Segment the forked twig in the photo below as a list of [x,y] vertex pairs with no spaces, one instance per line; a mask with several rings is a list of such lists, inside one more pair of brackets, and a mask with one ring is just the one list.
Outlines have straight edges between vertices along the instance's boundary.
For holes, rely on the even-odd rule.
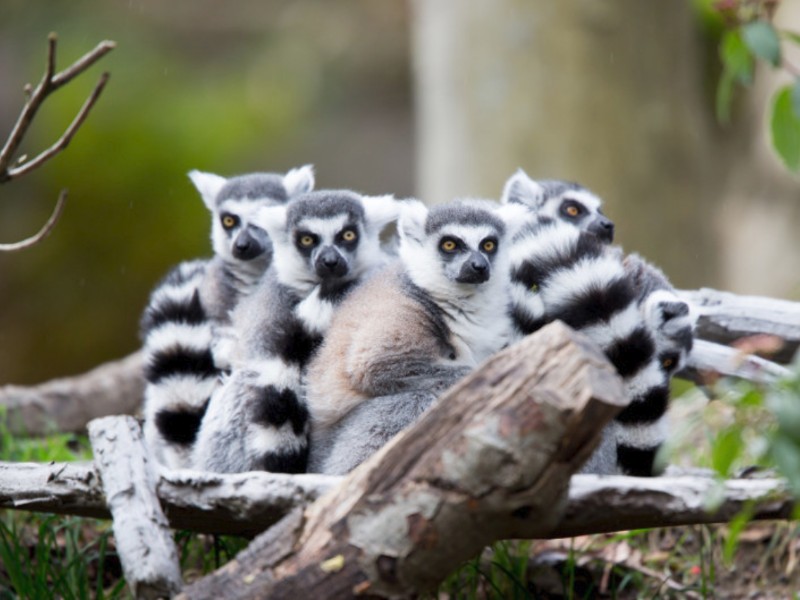
[[63,189],[60,193],[55,207],[49,219],[37,233],[30,237],[15,243],[0,244],[0,252],[13,252],[22,250],[32,246],[38,243],[49,235],[55,226],[60,217],[66,203],[67,195],[67,190]]
[[[11,166],[15,155],[39,108],[50,94],[90,67],[116,46],[115,42],[106,40],[62,71],[56,73],[56,55],[57,37],[55,33],[51,33],[48,39],[48,52],[44,75],[38,85],[33,89],[29,85],[25,88],[28,98],[8,138],[0,151],[0,183],[8,182],[39,167],[45,162],[66,148],[77,131],[83,123],[102,92],[109,78],[109,73],[104,72],[98,82],[74,119],[55,143],[30,160],[23,156],[16,166]],[[16,251],[32,246],[46,237],[54,227],[63,209],[66,198],[66,190],[62,190],[55,208],[48,221],[37,234],[20,242],[8,244],[0,244],[0,252]]]

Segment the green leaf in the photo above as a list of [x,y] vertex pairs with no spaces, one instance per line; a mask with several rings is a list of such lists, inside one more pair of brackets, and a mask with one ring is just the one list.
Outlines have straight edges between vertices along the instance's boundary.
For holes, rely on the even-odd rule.
[[717,85],[716,96],[716,114],[719,121],[726,124],[730,122],[732,100],[735,80],[733,75],[729,71],[724,70]]
[[753,53],[757,56],[769,62],[774,66],[779,66],[781,59],[781,51],[779,38],[772,24],[766,21],[758,20],[747,24],[742,27],[742,36],[744,41]]
[[732,30],[725,33],[720,43],[720,54],[724,67],[725,72],[732,76],[739,82],[745,85],[749,85],[752,81],[753,77],[754,60],[750,49],[743,39],[741,33],[737,30]]
[[712,446],[712,468],[723,477],[727,476],[733,463],[740,455],[744,444],[740,428],[730,428],[720,432],[713,441]]
[[800,496],[800,447],[787,437],[777,434],[773,440],[770,449],[772,455],[779,470],[787,479],[795,495]]
[[800,45],[800,34],[790,31],[784,30],[780,33],[787,38],[795,44]]
[[776,94],[772,109],[770,123],[773,146],[784,163],[791,171],[798,171],[800,167],[800,119],[793,110],[792,93],[790,86],[785,86]]
[[800,77],[799,77],[792,88],[791,97],[794,114],[796,118],[800,119]]

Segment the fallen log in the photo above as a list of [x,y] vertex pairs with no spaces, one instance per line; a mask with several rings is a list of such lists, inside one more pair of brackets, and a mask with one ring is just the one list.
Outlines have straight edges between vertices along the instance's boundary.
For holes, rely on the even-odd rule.
[[119,360],[106,363],[80,375],[55,379],[35,386],[0,385],[0,406],[6,407],[8,428],[11,433],[26,435],[42,435],[54,432],[85,432],[87,423],[95,418],[116,414],[134,414],[141,406],[144,388],[143,355],[138,352]]
[[795,302],[764,297],[739,295],[707,288],[696,290],[683,290],[679,292],[681,297],[692,304],[699,314],[696,329],[696,336],[702,339],[726,345],[732,344],[741,338],[764,334],[779,337],[783,342],[782,346],[771,356],[775,361],[786,364],[792,360],[800,346],[800,302]]
[[[547,538],[653,527],[721,523],[727,522],[747,503],[753,505],[753,520],[783,519],[791,517],[793,502],[785,480],[772,476],[756,479],[733,479],[721,482],[708,473],[696,474],[678,474],[655,478],[577,474],[571,478],[565,514]],[[225,534],[252,537],[272,526],[294,509],[307,506],[341,483],[344,477],[317,475],[289,475],[258,472],[235,474],[216,474],[187,471],[161,470],[156,489],[163,509],[172,528],[209,534]],[[97,472],[91,463],[0,463],[0,508],[105,519],[111,518]],[[712,492],[720,495],[720,504],[711,510],[706,503]]]
[[414,595],[435,587],[448,573],[492,541],[512,537],[543,537],[556,527],[566,509],[570,476],[584,463],[599,441],[601,429],[624,405],[621,383],[610,364],[587,339],[557,321],[493,357],[442,395],[422,418],[346,477],[335,489],[306,508],[295,509],[223,568],[185,588],[185,598],[222,596],[248,598],[349,597],[360,594],[383,597]]

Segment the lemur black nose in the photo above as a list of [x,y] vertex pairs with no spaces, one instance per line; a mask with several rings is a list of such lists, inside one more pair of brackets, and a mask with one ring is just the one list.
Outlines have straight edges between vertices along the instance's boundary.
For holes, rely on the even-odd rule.
[[680,316],[688,316],[689,312],[689,306],[683,302],[666,302],[661,305],[665,322]]
[[477,272],[481,272],[485,271],[488,267],[488,263],[484,261],[473,260],[470,261],[470,267]]
[[316,272],[321,277],[332,275],[339,277],[345,274],[348,270],[346,261],[339,253],[336,249],[329,247],[322,250],[315,261]]
[[234,257],[240,260],[250,260],[262,254],[266,247],[256,237],[252,235],[248,229],[244,229],[236,238],[232,250]]
[[463,262],[456,281],[462,283],[478,284],[487,281],[490,277],[490,264],[486,257],[478,252],[472,252],[470,257]]
[[594,234],[602,241],[608,243],[613,242],[615,227],[613,221],[602,216],[598,216],[590,225],[588,229],[589,232]]

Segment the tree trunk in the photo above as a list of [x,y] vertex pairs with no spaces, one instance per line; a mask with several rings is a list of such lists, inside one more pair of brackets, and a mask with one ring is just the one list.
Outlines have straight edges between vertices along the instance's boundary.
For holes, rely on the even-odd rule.
[[413,24],[416,83],[419,196],[427,202],[444,202],[461,195],[497,198],[506,179],[520,166],[535,178],[561,178],[580,182],[605,198],[608,213],[617,224],[618,241],[661,265],[681,287],[719,285],[715,231],[723,155],[715,144],[718,136],[711,99],[706,95],[705,55],[690,3],[619,0],[615,2],[553,2],[546,0],[416,0]]

